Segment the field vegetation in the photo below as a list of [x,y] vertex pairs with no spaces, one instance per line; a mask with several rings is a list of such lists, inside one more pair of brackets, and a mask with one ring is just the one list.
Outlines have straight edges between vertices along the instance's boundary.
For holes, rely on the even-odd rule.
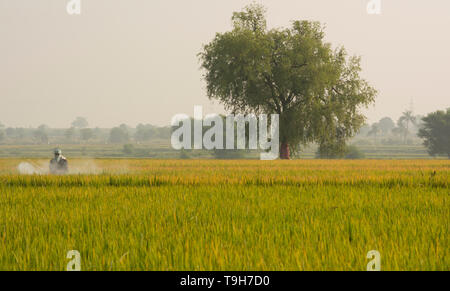
[[[78,250],[82,255],[82,270],[365,270],[368,262],[365,255],[371,250],[378,250],[382,256],[382,270],[450,270],[448,250],[450,162],[445,160],[411,161],[326,161],[322,160],[265,162],[259,161],[161,160],[71,160],[72,174],[67,176],[21,175],[16,168],[23,160],[3,158],[0,162],[0,270],[66,270],[68,250]],[[31,164],[38,165],[47,162],[43,160],[27,160]]]

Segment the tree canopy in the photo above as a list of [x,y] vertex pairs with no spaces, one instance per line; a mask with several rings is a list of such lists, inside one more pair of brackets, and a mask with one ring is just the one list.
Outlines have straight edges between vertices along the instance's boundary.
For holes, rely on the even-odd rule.
[[320,23],[307,21],[293,21],[291,28],[267,30],[264,7],[255,4],[247,7],[241,12],[234,13],[232,19],[233,27],[231,31],[217,34],[213,40],[205,46],[200,55],[209,98],[219,100],[230,112],[246,114],[251,113],[280,114],[280,128],[281,158],[289,158],[289,149],[315,142],[322,144],[330,144],[344,140],[354,135],[363,124],[365,119],[359,111],[361,106],[367,106],[373,102],[377,91],[359,76],[361,69],[359,57],[349,57],[343,47],[332,49],[331,45],[324,41],[324,31]]
[[383,134],[385,135],[389,133],[395,128],[395,124],[393,120],[389,117],[383,117],[378,123],[378,125]]
[[116,127],[112,129],[111,130],[109,140],[109,142],[114,143],[124,143],[129,141],[129,134],[127,129],[125,125],[121,125],[120,127]]
[[418,136],[424,139],[424,144],[428,149],[429,154],[433,156],[440,155],[446,155],[450,158],[450,108],[448,108],[446,112],[444,111],[439,111],[429,114],[421,120],[423,120],[422,128],[419,131]]

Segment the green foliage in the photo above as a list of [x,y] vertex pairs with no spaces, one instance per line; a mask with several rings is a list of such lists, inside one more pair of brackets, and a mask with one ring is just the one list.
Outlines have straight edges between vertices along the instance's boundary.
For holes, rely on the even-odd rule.
[[320,145],[316,153],[316,158],[319,159],[364,159],[365,155],[355,146],[351,145],[352,146],[348,146],[343,142],[339,142],[341,143],[325,144]]
[[134,136],[136,141],[147,141],[155,137],[158,133],[157,129],[152,125],[148,124],[147,125],[139,124],[136,128],[136,132]]
[[243,12],[234,12],[232,19],[233,25],[235,28],[252,31],[256,33],[258,32],[265,31],[267,27],[266,18],[265,20],[266,9],[261,5],[255,4],[251,4],[244,8]]
[[81,138],[83,141],[87,141],[93,138],[94,136],[94,131],[92,129],[88,128],[84,128],[80,130]]
[[129,155],[133,154],[135,149],[134,150],[134,145],[130,144],[125,144],[123,147],[123,151],[122,149],[123,153],[124,153],[128,155]]
[[[110,128],[84,128],[78,129],[74,127],[68,128],[50,128],[44,125],[37,128],[14,128],[10,127],[2,129],[6,135],[8,144],[32,144],[37,142],[35,135],[35,130],[40,130],[45,132],[49,138],[51,143],[59,144],[80,143],[80,142],[92,144],[104,144],[108,142],[111,130]],[[135,129],[134,129],[122,124],[121,128],[126,131],[135,138],[135,141],[140,142],[151,143],[155,141],[162,143],[166,141],[170,142],[171,131],[169,127],[158,127],[150,125],[139,126]]]
[[0,142],[4,141],[6,139],[6,135],[4,130],[2,129],[0,129]]
[[125,143],[129,141],[129,135],[127,130],[125,126],[119,126],[121,127],[116,127],[112,129],[110,133],[109,142],[114,143]]
[[439,111],[429,114],[423,118],[423,123],[422,127],[419,131],[418,137],[425,139],[424,144],[428,149],[429,154],[433,156],[440,155],[446,155],[450,158],[450,108],[448,108],[446,112],[444,111]]
[[[222,271],[238,270],[248,271],[329,270],[364,271],[368,262],[366,255],[368,250],[377,249],[382,255],[382,271],[430,270],[449,270],[448,246],[448,193],[450,168],[448,161],[277,161],[266,163],[259,161],[133,160],[95,160],[95,168],[101,170],[100,175],[86,174],[62,176],[38,175],[17,175],[17,165],[23,160],[0,160],[0,241],[0,265],[2,270],[65,270],[68,263],[67,250],[78,250],[81,254],[81,267],[83,271],[131,270]],[[72,168],[83,168],[86,160],[71,160]]]
[[346,150],[345,159],[363,159],[365,158],[365,154],[358,149],[358,147],[354,146],[348,146]]
[[171,127],[169,126],[165,126],[167,127],[158,127],[156,130],[156,135],[155,137],[162,139],[166,139],[166,140],[170,139],[172,131]]
[[233,15],[233,30],[225,33],[218,33],[213,41],[206,45],[200,55],[209,98],[218,100],[229,110],[235,113],[263,113],[280,115],[280,142],[295,147],[299,144],[306,144],[335,136],[335,129],[342,130],[343,139],[353,136],[364,122],[364,117],[359,111],[360,107],[367,106],[373,102],[377,92],[364,80],[360,78],[360,57],[348,57],[344,48],[332,49],[330,44],[324,42],[324,33],[320,23],[307,21],[294,21],[291,28],[266,30],[263,6],[253,5]]
[[339,159],[344,157],[347,148],[344,139],[343,141],[342,139],[337,142],[324,142],[320,144],[316,154],[316,158],[325,159]]

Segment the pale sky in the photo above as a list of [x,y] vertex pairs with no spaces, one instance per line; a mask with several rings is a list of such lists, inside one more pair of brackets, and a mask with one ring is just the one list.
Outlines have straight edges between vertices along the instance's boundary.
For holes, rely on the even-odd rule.
[[[221,106],[208,100],[197,55],[204,44],[212,40],[216,32],[224,32],[231,29],[231,14],[253,1],[243,0],[83,0],[81,15],[67,15],[66,8],[67,0],[0,0],[0,122],[8,126],[34,126],[46,124],[52,127],[68,127],[77,116],[85,116],[93,127],[111,127],[124,123],[134,126],[140,123],[168,125],[172,116],[178,113],[193,114],[194,105],[204,105],[204,113],[223,113]],[[450,107],[450,0],[382,0],[382,15],[368,15],[365,7],[370,0],[267,0],[258,2],[268,6],[268,27],[286,27],[293,20],[316,20],[326,24],[326,39],[334,45],[344,45],[350,53],[362,56],[363,75],[379,92],[376,105],[366,112],[371,123],[385,116],[397,119],[413,100],[416,115]]]

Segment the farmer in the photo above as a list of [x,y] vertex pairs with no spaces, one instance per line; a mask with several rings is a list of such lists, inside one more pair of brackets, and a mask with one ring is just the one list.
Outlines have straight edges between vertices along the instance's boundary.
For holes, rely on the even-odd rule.
[[68,163],[67,159],[63,156],[62,155],[62,151],[59,149],[55,149],[54,153],[54,157],[50,162],[50,173],[53,174],[60,175],[69,173],[68,172]]

